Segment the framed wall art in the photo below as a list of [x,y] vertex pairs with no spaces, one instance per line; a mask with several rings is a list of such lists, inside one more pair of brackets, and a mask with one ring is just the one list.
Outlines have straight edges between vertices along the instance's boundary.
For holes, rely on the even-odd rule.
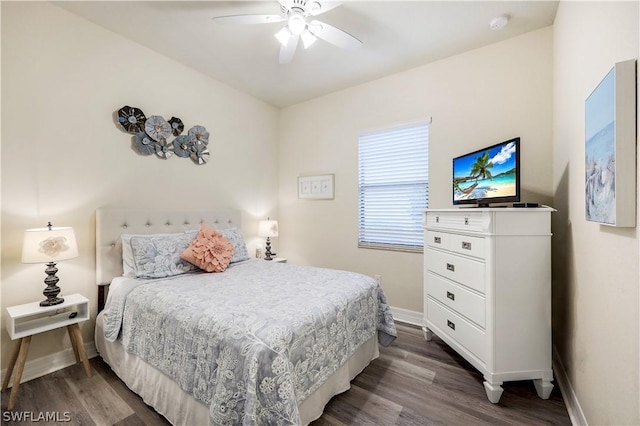
[[610,70],[585,101],[585,220],[617,227],[636,227],[636,59],[618,63]]
[[302,199],[334,199],[334,174],[324,174],[326,175],[304,176],[298,177],[298,197]]

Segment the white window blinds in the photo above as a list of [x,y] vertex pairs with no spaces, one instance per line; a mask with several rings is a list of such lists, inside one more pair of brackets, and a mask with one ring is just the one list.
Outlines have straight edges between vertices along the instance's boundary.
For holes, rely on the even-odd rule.
[[424,122],[359,135],[359,214],[358,247],[421,252],[423,247],[422,211],[428,207],[428,123]]

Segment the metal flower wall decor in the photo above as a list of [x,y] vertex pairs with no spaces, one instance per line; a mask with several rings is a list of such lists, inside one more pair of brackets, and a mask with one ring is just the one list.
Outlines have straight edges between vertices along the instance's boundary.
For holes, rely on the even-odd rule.
[[[162,116],[153,115],[147,118],[142,110],[136,107],[124,106],[118,110],[118,122],[126,132],[134,135],[132,146],[135,151],[142,155],[151,155],[155,153],[160,158],[168,159],[174,155],[184,158],[190,157],[196,164],[204,164],[209,160],[210,154],[208,149],[209,133],[204,126],[194,125],[186,134],[181,134],[184,130],[184,125],[180,118],[173,117],[167,121]],[[172,136],[176,137],[172,141],[168,141]]]

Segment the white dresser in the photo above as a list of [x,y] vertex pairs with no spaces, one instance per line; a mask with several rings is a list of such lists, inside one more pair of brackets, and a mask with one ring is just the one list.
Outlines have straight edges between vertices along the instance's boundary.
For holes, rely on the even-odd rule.
[[425,230],[424,271],[424,337],[429,341],[434,333],[476,367],[484,376],[484,385],[489,401],[498,403],[503,390],[501,386],[504,381],[533,379],[538,395],[544,399],[548,398],[553,387],[551,325],[551,236],[550,227],[552,207],[533,208],[480,208],[427,210],[422,218]]

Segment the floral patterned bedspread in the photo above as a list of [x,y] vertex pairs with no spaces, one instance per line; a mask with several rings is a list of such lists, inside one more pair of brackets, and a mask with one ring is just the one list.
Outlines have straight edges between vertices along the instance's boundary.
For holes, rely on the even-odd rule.
[[211,422],[217,425],[240,424],[279,425],[300,424],[298,406],[349,358],[360,345],[377,334],[381,344],[390,344],[396,334],[392,316],[383,291],[374,279],[358,273],[253,260],[233,264],[223,273],[192,273],[164,279],[144,280],[127,279],[110,291],[105,311],[105,337],[111,341],[119,339],[128,352],[135,354],[166,374],[197,399],[210,406]]

